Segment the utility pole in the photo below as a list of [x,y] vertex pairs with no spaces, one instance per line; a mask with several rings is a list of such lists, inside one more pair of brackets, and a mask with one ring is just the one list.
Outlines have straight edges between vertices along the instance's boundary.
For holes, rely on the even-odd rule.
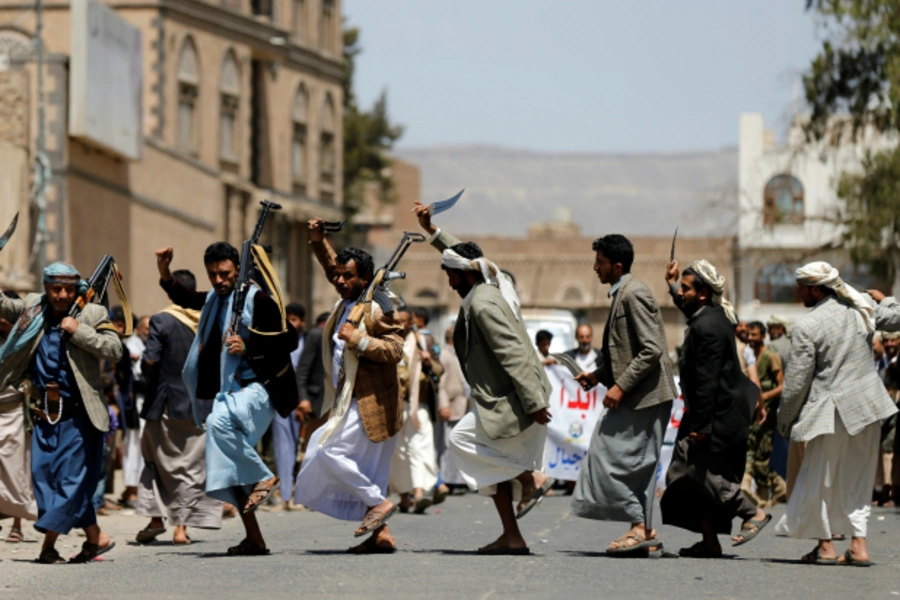
[[[36,22],[34,43],[37,69],[37,91],[38,99],[36,154],[34,168],[34,187],[31,201],[36,209],[36,232],[30,260],[32,266],[37,258],[37,270],[42,271],[47,265],[46,244],[49,236],[47,231],[46,212],[46,189],[52,174],[51,164],[46,153],[45,121],[44,72],[44,47],[42,38],[43,20],[43,0],[36,0],[35,8],[36,12]],[[57,227],[62,227],[62,223],[57,223]]]

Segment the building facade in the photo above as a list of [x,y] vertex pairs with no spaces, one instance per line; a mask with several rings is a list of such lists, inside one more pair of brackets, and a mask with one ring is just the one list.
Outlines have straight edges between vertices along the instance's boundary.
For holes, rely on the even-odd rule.
[[[191,269],[205,283],[202,255],[207,244],[223,239],[237,246],[252,232],[261,199],[270,199],[284,206],[269,221],[263,241],[272,245],[274,262],[289,297],[310,305],[322,280],[312,268],[306,221],[313,216],[338,219],[342,212],[342,49],[340,0],[125,0],[105,3],[116,15],[141,32],[140,88],[133,96],[112,83],[99,66],[87,78],[110,92],[124,109],[136,101],[140,109],[141,156],[134,161],[71,133],[72,65],[74,3],[47,3],[43,13],[45,58],[43,107],[39,103],[34,49],[35,11],[16,2],[0,0],[0,180],[3,192],[0,219],[5,224],[17,210],[20,214],[19,232],[0,256],[0,288],[36,289],[40,261],[68,260],[88,274],[104,254],[114,255],[125,276],[125,285],[137,314],[154,312],[167,303],[156,282],[154,250],[171,244],[175,249],[174,267]],[[35,254],[36,214],[31,202],[31,173],[40,132],[38,108],[43,108],[46,151],[52,173],[46,195],[46,241],[42,257]]]
[[[738,232],[735,254],[735,270],[737,282],[737,311],[742,318],[766,320],[774,313],[794,319],[806,313],[796,294],[795,269],[811,260],[826,260],[839,269],[844,279],[867,288],[877,284],[864,267],[854,268],[846,251],[841,248],[840,202],[835,189],[843,172],[859,172],[866,152],[875,152],[891,147],[891,140],[868,131],[862,133],[856,142],[806,144],[803,128],[804,117],[796,117],[789,129],[786,142],[779,144],[773,131],[767,130],[761,114],[741,114],[739,127]],[[836,121],[835,128],[842,125]]]

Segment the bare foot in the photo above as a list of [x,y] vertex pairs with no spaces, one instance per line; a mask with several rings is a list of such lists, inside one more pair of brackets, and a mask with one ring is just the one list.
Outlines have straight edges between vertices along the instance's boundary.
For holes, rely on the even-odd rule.
[[186,526],[175,526],[174,530],[173,539],[173,543],[177,545],[186,545],[190,544],[192,540],[188,535]]
[[387,526],[383,525],[373,532],[373,534],[364,542],[356,546],[348,548],[348,553],[357,554],[393,553],[396,549],[396,543]]

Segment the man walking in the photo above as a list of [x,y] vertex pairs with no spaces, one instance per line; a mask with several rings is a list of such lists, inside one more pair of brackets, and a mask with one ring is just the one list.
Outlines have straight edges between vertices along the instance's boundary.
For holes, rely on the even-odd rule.
[[[480,248],[474,242],[463,243],[432,225],[428,208],[416,202],[415,210],[421,226],[431,237],[430,241],[442,254],[442,268],[446,271],[449,284],[463,300],[454,335],[456,349],[462,369],[472,388],[477,410],[464,416],[451,433],[451,449],[462,476],[470,487],[492,498],[503,525],[503,532],[497,540],[479,549],[480,554],[528,555],[530,551],[518,527],[516,519],[528,513],[551,487],[553,480],[540,472],[546,439],[546,424],[550,421],[549,398],[551,387],[536,354],[527,350],[529,341],[513,284],[494,263],[484,258]],[[513,509],[513,502],[525,503],[517,515]]]
[[[793,537],[818,539],[817,546],[800,560],[807,563],[871,565],[866,542],[867,527],[880,437],[881,421],[898,412],[872,365],[871,342],[876,326],[875,303],[841,281],[838,271],[825,262],[813,262],[797,270],[796,275],[800,296],[805,306],[814,309],[794,325],[790,369],[787,374],[778,415],[778,431],[795,442],[807,442],[806,452],[785,514],[778,523],[777,532]],[[839,559],[831,539],[834,534],[852,535],[850,548]]]
[[[149,319],[149,333],[142,359],[142,372],[147,382],[146,395],[141,415],[145,422],[141,443],[144,465],[138,490],[136,513],[151,518],[150,523],[137,534],[136,540],[143,544],[149,543],[166,531],[164,518],[174,527],[173,540],[174,545],[185,545],[192,542],[186,527],[219,529],[222,521],[222,502],[205,494],[206,476],[206,433],[194,420],[191,398],[182,376],[182,371],[195,337],[200,317],[200,311],[183,308],[173,303]],[[189,270],[176,270],[171,276],[189,293],[196,292],[196,279]],[[199,417],[203,423],[212,410],[213,399],[198,399]]]
[[666,477],[667,486],[660,504],[664,523],[703,534],[702,541],[680,551],[681,556],[697,558],[720,558],[723,552],[717,534],[730,534],[733,520],[737,515],[743,522],[740,532],[732,538],[734,547],[752,540],[771,518],[742,493],[740,484],[744,471],[749,424],[761,390],[744,375],[736,348],[734,329],[736,318],[729,302],[723,298],[725,280],[708,261],[700,260],[691,264],[681,275],[680,287],[677,260],[667,266],[666,278],[674,302],[688,318],[688,328],[680,360],[680,382],[685,404],[685,412],[679,428],[672,460]]
[[[395,553],[397,545],[385,523],[398,509],[386,496],[391,459],[396,445],[396,436],[402,425],[402,407],[399,395],[397,364],[401,361],[403,350],[401,326],[395,321],[392,300],[379,289],[370,299],[360,297],[375,275],[374,262],[369,254],[357,248],[348,248],[336,253],[325,238],[322,218],[309,221],[312,248],[327,277],[340,295],[323,333],[323,362],[325,373],[325,401],[323,412],[332,411],[329,420],[312,435],[296,485],[295,502],[337,519],[363,522],[354,532],[357,537],[372,534],[365,542],[347,550],[352,554]],[[364,314],[357,325],[347,320],[358,302],[364,302]]]
[[[282,331],[282,316],[278,304],[269,296],[253,285],[249,291],[238,332],[229,329],[240,260],[238,250],[226,242],[217,242],[206,248],[204,262],[212,289],[208,292],[190,291],[174,278],[169,268],[173,255],[172,247],[157,250],[157,260],[161,287],[179,307],[201,311],[197,332],[184,367],[184,380],[192,401],[194,417],[197,424],[206,424],[206,495],[239,507],[246,535],[239,544],[228,549],[228,555],[263,555],[269,553],[253,511],[273,493],[279,482],[253,448],[269,426],[275,411],[266,389],[258,379],[245,356],[267,353],[274,357],[292,352],[297,337],[264,335]],[[203,400],[213,402],[209,417],[203,418]]]
[[[634,258],[633,246],[625,236],[611,234],[598,239],[592,244],[595,255],[594,270],[601,282],[610,286],[611,307],[604,333],[598,368],[583,372],[576,379],[586,391],[602,383],[608,390],[602,402],[608,410],[596,426],[585,461],[579,473],[571,509],[573,514],[586,518],[630,523],[630,529],[608,546],[607,553],[622,555],[642,550],[653,551],[660,549],[661,544],[651,523],[660,451],[676,393],[667,351],[665,332],[658,305],[650,288],[630,273]],[[579,351],[584,345],[590,351],[590,338],[586,330],[579,343]]]
[[[273,418],[271,428],[276,470],[281,481],[280,494],[283,509],[290,510],[292,506],[292,499],[294,484],[294,473],[297,460],[297,448],[301,427],[301,423],[296,419],[294,414],[283,417],[276,413]],[[306,312],[304,307],[298,303],[290,303],[285,308],[285,312],[288,323],[296,332],[298,336],[297,346],[291,353],[292,368],[296,371],[305,343],[305,326]]]
[[0,318],[15,324],[7,340],[0,350],[0,390],[21,385],[25,378],[31,379],[32,411],[35,422],[32,437],[31,469],[38,512],[35,528],[46,535],[37,562],[47,564],[65,563],[55,547],[57,539],[74,528],[84,528],[86,539],[81,550],[70,562],[86,563],[113,547],[110,541],[101,549],[101,534],[92,500],[99,481],[104,432],[109,430],[109,415],[101,381],[100,360],[117,362],[122,355],[123,347],[104,307],[96,304],[87,304],[76,319],[68,315],[84,283],[75,266],[57,261],[43,270],[44,295],[30,294],[22,301],[0,295]]

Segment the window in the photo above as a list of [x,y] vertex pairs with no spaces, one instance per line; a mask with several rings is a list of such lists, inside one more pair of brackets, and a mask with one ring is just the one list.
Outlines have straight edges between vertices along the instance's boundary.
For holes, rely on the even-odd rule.
[[292,147],[291,152],[293,185],[295,193],[302,195],[306,194],[306,168],[307,156],[306,150],[307,140],[307,93],[302,83],[295,93],[292,110]]
[[764,196],[763,219],[765,225],[788,224],[799,224],[803,222],[804,216],[804,192],[803,187],[799,180],[789,175],[778,175],[770,180],[765,187]]
[[295,41],[299,43],[303,43],[305,39],[305,35],[304,28],[306,23],[305,6],[304,0],[293,0],[293,23],[292,30]]
[[261,16],[271,19],[273,18],[273,8],[274,2],[271,0],[250,0],[252,15]]
[[571,286],[565,289],[562,299],[564,303],[570,304],[572,303],[579,304],[583,303],[583,295],[581,290],[576,286]]
[[199,147],[199,133],[196,113],[199,91],[199,65],[196,49],[192,38],[186,37],[183,43],[179,54],[178,69],[178,86],[177,143],[180,148],[193,152],[197,151]]
[[330,53],[335,52],[335,34],[336,30],[335,13],[335,5],[334,0],[323,0],[321,7],[321,12],[319,22],[319,47],[322,51]]
[[796,271],[801,265],[784,263],[773,263],[762,268],[757,275],[755,287],[755,293],[756,299],[765,304],[782,304],[800,303],[795,275]]
[[219,155],[222,160],[234,163],[239,161],[239,134],[237,128],[240,98],[240,73],[236,57],[233,51],[227,51],[222,67],[220,85],[220,104]]
[[320,148],[320,161],[321,179],[323,183],[329,184],[333,184],[335,180],[335,174],[337,162],[336,157],[335,134],[335,123],[334,104],[331,95],[327,93],[324,104],[321,125]]

